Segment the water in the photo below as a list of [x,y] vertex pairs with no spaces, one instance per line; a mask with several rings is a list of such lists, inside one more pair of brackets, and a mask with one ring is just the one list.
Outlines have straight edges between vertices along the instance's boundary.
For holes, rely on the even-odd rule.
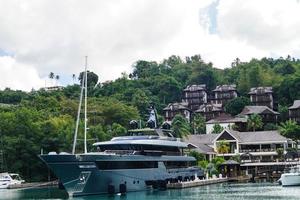
[[[274,200],[283,199],[296,200],[300,199],[300,187],[282,187],[274,183],[263,182],[265,183],[227,183],[204,186],[199,187],[176,190],[154,191],[134,192],[128,193],[124,196],[116,195],[111,196],[107,195],[90,196],[77,198],[72,198],[75,200],[142,200],[211,200],[239,200],[243,199],[248,200]],[[31,189],[9,190],[0,190],[0,200],[39,199],[67,199],[68,197],[64,191],[56,188],[45,188],[41,189]]]

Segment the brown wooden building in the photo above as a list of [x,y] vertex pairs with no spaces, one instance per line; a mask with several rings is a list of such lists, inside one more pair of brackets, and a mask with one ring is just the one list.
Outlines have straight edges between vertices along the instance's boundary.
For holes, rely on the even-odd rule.
[[212,94],[210,98],[210,102],[219,106],[222,107],[229,101],[237,97],[238,96],[237,94],[236,85],[218,85],[212,92]]
[[239,115],[240,116],[249,116],[255,114],[261,116],[262,120],[263,124],[272,123],[276,124],[278,120],[279,113],[266,106],[245,106],[243,110]]
[[200,114],[204,117],[206,121],[208,121],[217,117],[220,116],[221,113],[223,113],[223,111],[222,107],[220,107],[216,105],[209,103],[208,104],[204,104],[200,106],[198,110],[195,111],[195,113],[199,113]]
[[200,85],[189,85],[183,90],[182,101],[183,102],[188,103],[188,107],[193,111],[197,110],[200,106],[207,103],[207,98],[206,85],[204,84]]
[[300,124],[300,100],[295,100],[292,106],[290,107],[289,108],[289,119],[293,120]]
[[186,118],[189,123],[191,120],[191,115],[192,111],[188,108],[188,104],[184,102],[179,102],[181,103],[172,103],[168,104],[168,106],[163,109],[163,110],[165,114],[165,120],[168,121],[172,121],[175,116],[175,115],[179,114]]
[[256,88],[251,88],[249,93],[248,93],[250,97],[250,101],[251,101],[253,105],[258,106],[266,106],[272,109],[274,108],[274,104],[273,93],[272,87],[254,87]]

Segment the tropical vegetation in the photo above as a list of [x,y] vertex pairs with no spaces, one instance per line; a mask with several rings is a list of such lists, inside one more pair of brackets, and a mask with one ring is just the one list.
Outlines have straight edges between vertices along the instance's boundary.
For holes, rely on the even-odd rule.
[[[103,82],[95,72],[88,72],[89,81],[88,88],[88,120],[89,128],[88,135],[90,144],[96,141],[103,141],[117,135],[125,135],[129,120],[136,119],[145,125],[148,115],[148,107],[153,104],[158,110],[160,125],[163,121],[163,109],[169,103],[181,101],[182,90],[189,84],[206,84],[209,91],[221,84],[236,84],[239,95],[243,97],[227,104],[226,109],[233,115],[239,112],[247,100],[250,88],[260,86],[272,86],[275,98],[279,104],[278,108],[285,112],[280,118],[283,123],[287,118],[287,107],[291,105],[295,99],[300,99],[300,60],[290,57],[253,59],[248,62],[243,62],[239,59],[235,59],[230,66],[220,66],[225,69],[215,68],[212,63],[204,61],[199,54],[190,57],[182,58],[178,56],[171,56],[159,62],[139,60],[133,64],[131,74],[124,73],[116,80]],[[73,82],[69,85],[59,90],[49,91],[43,89],[26,92],[6,88],[0,92],[0,148],[4,154],[0,162],[2,170],[9,170],[20,174],[27,180],[42,180],[47,178],[47,169],[37,156],[42,150],[45,154],[51,151],[59,152],[64,151],[70,152],[73,136],[76,114],[80,92],[80,81],[82,77],[82,75],[70,74]],[[203,119],[197,117],[194,125],[190,126],[184,118],[176,117],[173,121],[173,128],[177,137],[182,137],[192,133],[204,133]],[[282,124],[282,134],[293,137],[294,131]],[[81,120],[77,152],[82,150],[82,122]],[[52,72],[49,76],[55,86],[62,77]],[[79,76],[79,83],[75,78]],[[250,129],[257,129],[256,125]]]

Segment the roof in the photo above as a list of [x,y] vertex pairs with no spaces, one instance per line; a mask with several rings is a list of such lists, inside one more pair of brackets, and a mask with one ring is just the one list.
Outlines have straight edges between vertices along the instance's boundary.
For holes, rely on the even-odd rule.
[[197,91],[206,90],[206,85],[205,84],[201,84],[199,85],[189,85],[182,91]]
[[260,94],[273,93],[272,87],[254,87],[252,88],[251,88],[249,93],[247,94]]
[[213,92],[220,91],[236,91],[236,85],[234,84],[230,84],[232,85],[219,85],[216,87],[217,88],[213,90]]
[[279,115],[279,113],[266,106],[245,106],[241,113],[238,115],[243,115],[260,114],[268,114],[266,113],[270,114]]
[[217,139],[222,134],[226,131],[239,141],[239,143],[256,143],[277,142],[281,142],[279,143],[285,142],[289,139],[281,135],[278,131],[274,130],[270,131],[266,131],[246,132],[242,132],[231,130],[225,129],[222,133],[218,134],[209,134],[193,135],[189,135],[187,139],[185,139],[185,142],[188,142],[193,144],[199,147],[199,148],[203,146],[204,145],[212,145],[215,139]]
[[225,130],[227,131],[235,137],[239,142],[240,143],[251,143],[255,142],[262,143],[271,141],[274,142],[284,142],[288,140],[288,139],[280,134],[277,130],[267,131],[246,132],[242,132],[230,130]]
[[207,144],[212,144],[212,141],[220,134],[196,134],[194,135],[188,135],[188,137],[184,139],[185,141],[186,142],[194,144],[194,145],[199,146],[203,144],[209,145]]
[[221,115],[217,117],[206,122],[206,124],[224,123],[234,123],[239,122],[246,123],[247,121],[247,119],[242,117],[234,117],[228,114],[224,113],[221,114]]
[[239,165],[241,164],[234,160],[226,160],[228,161],[224,161],[221,165]]
[[222,111],[222,108],[214,104],[203,104],[205,105],[201,105],[198,110],[194,111],[197,113],[213,112],[218,112]]
[[184,102],[177,102],[173,103],[168,104],[168,106],[163,109],[164,111],[171,110],[173,111],[178,110],[190,110],[188,107],[188,103]]
[[300,100],[295,100],[292,106],[289,107],[289,109],[295,109],[300,108]]
[[97,142],[93,144],[93,146],[97,146],[112,145],[119,144],[138,145],[150,145],[167,146],[171,146],[178,147],[187,148],[188,144],[187,143],[176,140],[174,141],[158,139],[131,139],[131,137],[128,137],[128,139],[120,140],[114,140],[102,142]]
[[211,142],[217,135],[218,134],[202,134],[200,135],[189,135],[186,139],[185,137],[185,142],[187,142],[196,146],[198,148],[194,149],[194,150],[200,153],[209,154],[214,154],[216,153],[212,147],[208,146]]
[[200,145],[195,145],[198,147],[192,150],[194,150],[200,153],[205,154],[215,154],[217,153],[213,150],[215,149],[205,144],[198,144]]

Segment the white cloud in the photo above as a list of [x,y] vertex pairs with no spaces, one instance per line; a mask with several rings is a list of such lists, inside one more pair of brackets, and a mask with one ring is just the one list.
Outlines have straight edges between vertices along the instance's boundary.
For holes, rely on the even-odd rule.
[[[211,61],[218,67],[228,67],[234,58],[239,57],[243,62],[254,57],[259,58],[272,55],[284,55],[300,56],[300,40],[297,34],[300,30],[300,18],[299,5],[296,1],[246,0],[242,1],[234,0],[219,1],[201,0],[176,1],[172,0],[153,1],[145,0],[113,0],[107,1],[89,0],[85,1],[73,0],[32,0],[28,1],[14,0],[2,0],[0,4],[0,49],[13,55],[12,59],[16,64],[8,70],[16,70],[21,65],[33,71],[25,76],[36,77],[27,79],[37,81],[37,83],[30,82],[27,88],[38,87],[42,79],[52,72],[61,75],[61,83],[64,77],[71,77],[73,73],[78,74],[83,68],[85,55],[89,56],[90,69],[100,75],[100,82],[118,77],[124,71],[129,72],[131,64],[139,59],[154,60],[158,61],[171,55],[190,56],[194,54],[200,54],[207,61]],[[10,75],[5,76],[0,84],[2,88],[6,86],[24,88],[14,84],[16,71],[5,72]],[[216,6],[215,13],[210,13],[212,6]],[[216,32],[212,35],[209,30],[212,26]],[[0,65],[0,72],[4,71]],[[214,15],[214,22],[211,15]]]
[[36,70],[32,66],[20,63],[17,62],[13,57],[7,56],[4,56],[0,57],[0,72],[1,76],[0,81],[0,89],[3,89],[8,86],[12,89],[17,89],[22,90],[29,91],[33,88],[38,88],[43,86],[44,85],[44,81],[40,78]]

